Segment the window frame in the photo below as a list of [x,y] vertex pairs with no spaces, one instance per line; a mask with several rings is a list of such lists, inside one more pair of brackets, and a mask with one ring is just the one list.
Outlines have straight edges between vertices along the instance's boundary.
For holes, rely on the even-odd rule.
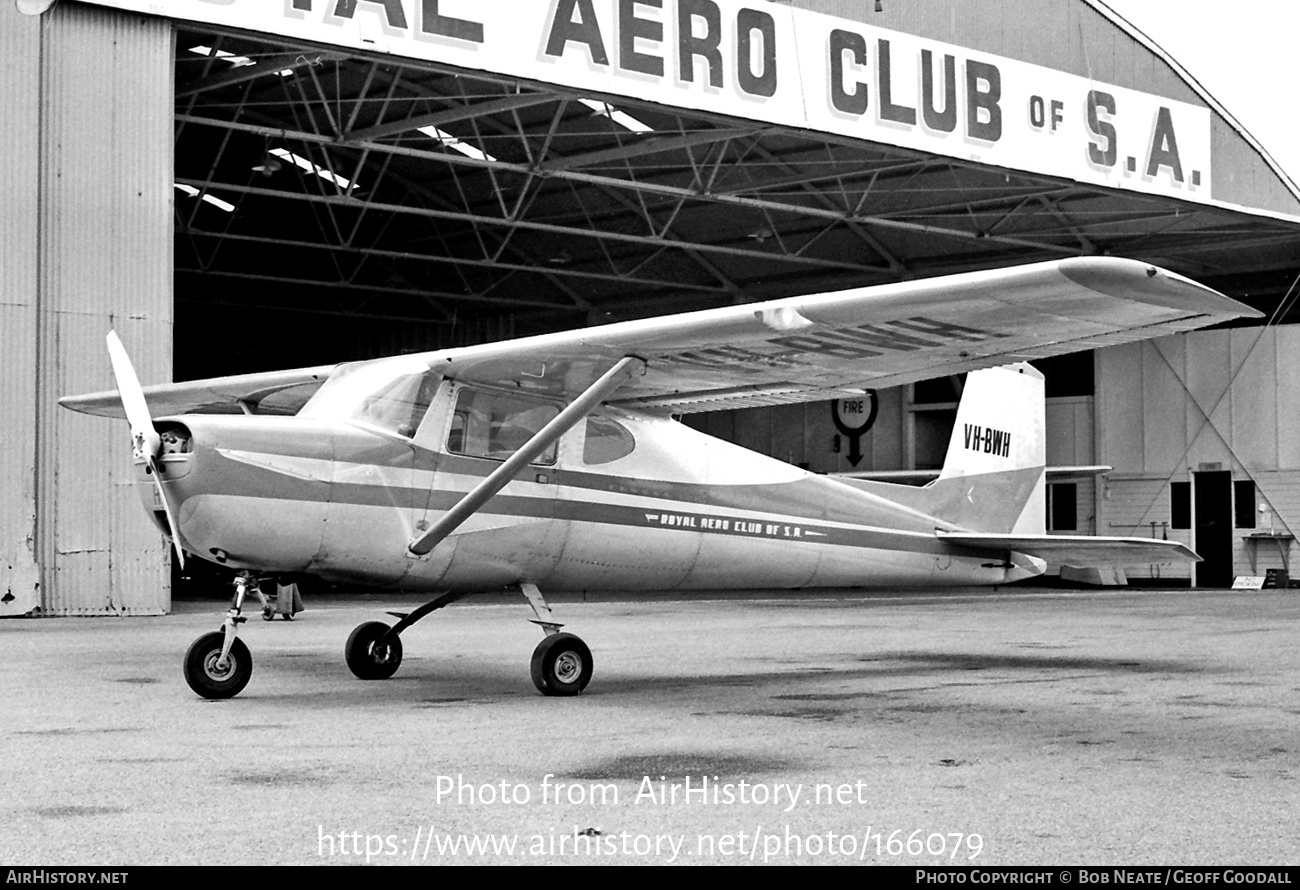
[[[442,448],[446,454],[467,458],[503,462],[518,451],[517,447],[508,453],[482,453],[463,450],[473,440],[470,434],[472,406],[463,406],[461,401],[464,394],[483,395],[523,403],[535,408],[547,408],[553,410],[553,414],[529,433],[520,446],[527,442],[558,415],[563,406],[555,400],[528,393],[520,393],[498,387],[456,383],[449,393],[446,428],[441,438]],[[558,464],[561,436],[544,452],[529,463],[536,466],[552,467]],[[451,446],[452,436],[456,429],[456,420],[459,416],[465,418],[461,427],[461,450],[453,450]]]

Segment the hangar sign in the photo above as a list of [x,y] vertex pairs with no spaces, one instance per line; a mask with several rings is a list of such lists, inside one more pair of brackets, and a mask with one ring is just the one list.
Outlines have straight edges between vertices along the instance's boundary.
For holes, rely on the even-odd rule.
[[745,0],[92,0],[100,5],[463,67],[601,94],[626,97],[905,147],[980,163],[1185,199],[1211,202],[1210,111],[1200,107],[1014,60],[801,9]]

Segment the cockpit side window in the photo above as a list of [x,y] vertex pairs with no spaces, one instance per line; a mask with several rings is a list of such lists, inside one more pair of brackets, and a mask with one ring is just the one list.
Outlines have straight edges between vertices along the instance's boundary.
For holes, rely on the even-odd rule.
[[635,447],[635,439],[631,432],[622,424],[610,418],[601,416],[592,416],[587,419],[583,455],[583,462],[588,465],[598,465],[615,461],[631,454]]
[[[556,406],[506,394],[465,388],[458,393],[446,449],[452,453],[503,460],[509,457],[560,412]],[[557,448],[554,444],[533,463],[550,464],[555,462]]]

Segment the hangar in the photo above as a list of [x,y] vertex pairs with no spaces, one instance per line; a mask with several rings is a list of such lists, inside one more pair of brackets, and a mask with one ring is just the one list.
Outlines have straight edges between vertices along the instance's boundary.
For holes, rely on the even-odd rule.
[[[0,146],[7,210],[0,222],[0,341],[10,366],[0,396],[8,416],[0,467],[9,506],[0,520],[1,614],[158,614],[170,605],[167,547],[141,515],[120,428],[56,409],[58,395],[106,388],[105,330],[118,328],[147,381],[202,377],[437,348],[636,317],[1074,255],[1128,255],[1180,272],[1263,310],[1272,323],[1135,344],[1107,344],[1049,365],[1051,462],[1112,465],[1110,473],[1054,484],[1050,514],[1059,531],[1160,535],[1187,542],[1208,558],[1187,581],[1209,585],[1287,565],[1300,492],[1300,430],[1291,412],[1300,382],[1288,300],[1300,263],[1300,192],[1248,133],[1168,55],[1097,0],[879,0],[873,4],[840,0],[279,0],[0,0]],[[824,407],[767,405],[698,419],[704,429],[817,471],[926,469],[951,423],[956,381],[880,393],[879,418],[852,460]]]

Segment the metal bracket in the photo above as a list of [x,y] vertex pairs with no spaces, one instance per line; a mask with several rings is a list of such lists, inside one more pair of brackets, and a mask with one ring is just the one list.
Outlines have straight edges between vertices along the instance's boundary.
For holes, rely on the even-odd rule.
[[221,670],[229,666],[229,655],[237,635],[238,625],[248,620],[242,614],[242,606],[250,587],[255,591],[265,605],[265,598],[262,594],[252,573],[248,571],[240,571],[234,579],[235,591],[222,628],[224,636],[222,650],[216,666]]
[[518,585],[521,592],[528,600],[537,618],[530,619],[531,623],[539,625],[547,636],[557,634],[564,625],[553,620],[553,614],[549,606],[545,601],[538,587],[530,582],[522,582]]

